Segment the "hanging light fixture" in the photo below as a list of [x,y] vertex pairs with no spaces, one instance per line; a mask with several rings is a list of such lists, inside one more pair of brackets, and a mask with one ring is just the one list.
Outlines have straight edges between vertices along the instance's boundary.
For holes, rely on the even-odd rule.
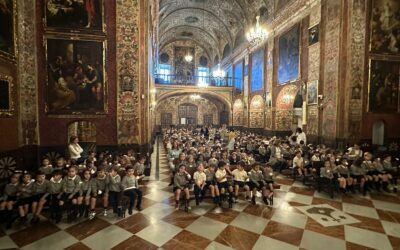
[[225,72],[222,68],[221,70],[221,67],[219,62],[218,65],[217,70],[216,68],[213,72],[213,75],[214,77],[223,78],[225,77]]
[[267,30],[260,26],[259,21],[260,16],[257,16],[256,19],[256,26],[251,28],[246,34],[246,37],[250,44],[254,46],[259,44],[263,42],[268,36],[268,32]]
[[190,49],[189,47],[187,53],[184,58],[186,60],[184,61],[191,62],[193,59],[193,55],[191,55],[190,50]]

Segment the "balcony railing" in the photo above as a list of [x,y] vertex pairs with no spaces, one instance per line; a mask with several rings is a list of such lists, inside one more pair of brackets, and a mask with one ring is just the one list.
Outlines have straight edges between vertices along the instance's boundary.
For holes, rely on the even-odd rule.
[[187,76],[159,74],[155,74],[154,76],[156,85],[157,84],[174,85],[180,85],[195,86],[199,85],[206,84],[209,86],[224,87],[232,87],[233,81],[234,78],[230,77],[223,77],[223,78],[208,76],[207,77],[203,76]]

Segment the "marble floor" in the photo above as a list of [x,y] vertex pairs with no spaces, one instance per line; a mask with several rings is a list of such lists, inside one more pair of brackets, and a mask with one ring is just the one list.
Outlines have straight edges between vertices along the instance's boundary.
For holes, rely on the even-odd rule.
[[[70,224],[62,223],[55,225],[45,218],[37,225],[31,226],[17,224],[10,230],[0,229],[0,249],[140,249],[283,249],[367,249],[400,249],[400,197],[392,194],[372,194],[366,197],[351,195],[331,199],[326,195],[304,187],[301,183],[279,176],[276,180],[282,187],[276,191],[273,208],[260,203],[254,206],[241,199],[232,209],[215,207],[209,199],[197,207],[193,204],[190,212],[175,211],[171,189],[168,185],[169,179],[164,148],[160,148],[160,165],[159,172],[153,171],[143,187],[143,210],[123,219],[100,215],[92,221],[83,220]],[[156,162],[157,149],[153,156],[153,162]]]

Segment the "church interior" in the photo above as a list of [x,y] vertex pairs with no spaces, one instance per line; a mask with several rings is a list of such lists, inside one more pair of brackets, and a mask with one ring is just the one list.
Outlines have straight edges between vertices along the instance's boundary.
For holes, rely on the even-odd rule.
[[400,131],[397,127],[400,122],[400,2],[396,0],[0,0],[0,249],[311,249],[400,249]]

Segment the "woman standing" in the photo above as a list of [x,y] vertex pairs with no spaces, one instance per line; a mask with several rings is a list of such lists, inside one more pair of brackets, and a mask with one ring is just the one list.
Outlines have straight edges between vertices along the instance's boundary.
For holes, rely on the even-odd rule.
[[81,154],[83,151],[83,150],[79,144],[79,140],[77,136],[71,136],[70,141],[68,146],[69,154],[71,159],[77,161],[81,158]]

